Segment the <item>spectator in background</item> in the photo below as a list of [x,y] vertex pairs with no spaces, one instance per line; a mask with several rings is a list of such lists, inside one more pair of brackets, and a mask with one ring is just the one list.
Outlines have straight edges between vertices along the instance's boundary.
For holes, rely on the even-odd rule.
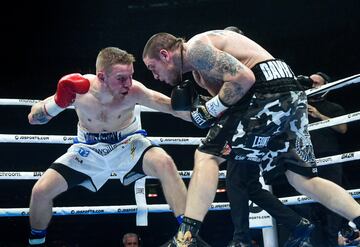
[[[320,227],[317,229],[322,230],[319,237],[317,233],[314,237],[314,243],[317,237],[321,239],[316,242],[327,247],[338,246],[338,233],[345,222],[345,220],[337,214],[329,210],[320,204],[316,203],[310,205],[311,211],[311,220],[318,222]],[[310,132],[312,142],[316,158],[320,158],[339,154],[343,153],[339,142],[340,136],[347,132],[347,124],[341,124],[316,130]],[[345,110],[341,105],[328,101],[325,94],[321,95],[310,96],[308,99],[308,114],[309,122],[312,123],[332,118],[346,114]],[[343,171],[341,163],[322,166],[318,166],[318,175],[342,186]],[[318,72],[309,76],[298,76],[298,80],[304,87],[304,89],[317,88],[331,81],[330,77],[324,73]]]
[[124,235],[122,241],[124,247],[140,247],[140,237],[135,233],[127,233],[125,234]]

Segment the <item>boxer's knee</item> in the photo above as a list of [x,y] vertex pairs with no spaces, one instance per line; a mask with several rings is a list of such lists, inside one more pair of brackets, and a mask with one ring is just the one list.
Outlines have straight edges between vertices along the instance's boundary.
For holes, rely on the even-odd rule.
[[47,201],[53,199],[51,195],[51,193],[49,189],[44,185],[40,183],[36,183],[32,189],[31,197],[32,201]]
[[153,171],[154,175],[160,179],[177,176],[178,174],[178,172],[175,164],[173,160],[168,154],[164,155],[158,160],[159,161],[154,163],[152,171]]
[[49,182],[49,183],[45,180],[41,179],[36,183],[32,189],[32,191],[31,195],[32,201],[36,200],[37,201],[49,201],[53,199],[58,195],[66,190],[67,185],[65,184],[60,183],[54,184]]
[[163,163],[161,165],[162,171],[166,174],[164,175],[176,176],[178,175],[178,171],[176,166],[173,160],[170,156],[166,156],[166,158],[164,158]]

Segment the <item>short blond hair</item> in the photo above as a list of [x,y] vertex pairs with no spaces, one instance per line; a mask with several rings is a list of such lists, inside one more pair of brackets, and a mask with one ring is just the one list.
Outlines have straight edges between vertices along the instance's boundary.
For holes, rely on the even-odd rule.
[[131,64],[135,61],[135,57],[131,54],[124,50],[120,49],[116,47],[106,47],[99,52],[96,61],[96,71],[109,71],[113,65],[118,64],[127,64],[125,65]]

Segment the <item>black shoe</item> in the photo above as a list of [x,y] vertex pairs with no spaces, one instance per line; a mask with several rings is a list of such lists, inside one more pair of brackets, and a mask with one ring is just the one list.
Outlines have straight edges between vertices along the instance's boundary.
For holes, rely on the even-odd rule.
[[170,240],[164,244],[159,247],[211,247],[211,246],[198,236],[196,237],[192,237],[190,232],[186,232],[184,236],[182,236],[178,234],[178,236],[175,236]]
[[313,230],[316,227],[307,220],[308,219],[302,218],[300,222],[296,227],[295,229],[290,235],[288,239],[284,245],[284,247],[312,247],[312,245],[310,241],[310,235]]
[[231,240],[227,246],[228,247],[250,247],[253,245],[250,243],[245,243],[240,241],[234,240],[232,240],[232,242]]

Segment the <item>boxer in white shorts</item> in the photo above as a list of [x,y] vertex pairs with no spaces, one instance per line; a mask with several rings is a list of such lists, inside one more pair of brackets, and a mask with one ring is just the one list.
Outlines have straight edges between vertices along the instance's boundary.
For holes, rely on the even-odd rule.
[[29,240],[29,246],[44,246],[47,228],[52,216],[53,199],[60,194],[77,185],[81,185],[92,191],[97,191],[109,178],[112,172],[116,172],[121,177],[121,181],[125,186],[146,175],[156,177],[160,180],[167,202],[173,210],[175,215],[180,223],[184,213],[187,191],[184,183],[179,175],[173,160],[163,149],[153,144],[146,137],[146,132],[141,127],[139,115],[135,110],[136,105],[145,105],[153,109],[179,117],[190,122],[190,116],[188,112],[175,112],[171,109],[170,98],[160,93],[149,89],[139,82],[132,79],[134,71],[133,67],[134,57],[125,51],[115,47],[107,47],[99,52],[96,62],[96,75],[90,74],[70,74],[63,77],[58,81],[56,93],[44,100],[34,104],[28,116],[30,124],[44,124],[69,106],[74,106],[79,119],[78,126],[78,133],[75,142],[64,155],[57,159],[35,184],[32,190],[30,205],[30,222],[31,230]]

